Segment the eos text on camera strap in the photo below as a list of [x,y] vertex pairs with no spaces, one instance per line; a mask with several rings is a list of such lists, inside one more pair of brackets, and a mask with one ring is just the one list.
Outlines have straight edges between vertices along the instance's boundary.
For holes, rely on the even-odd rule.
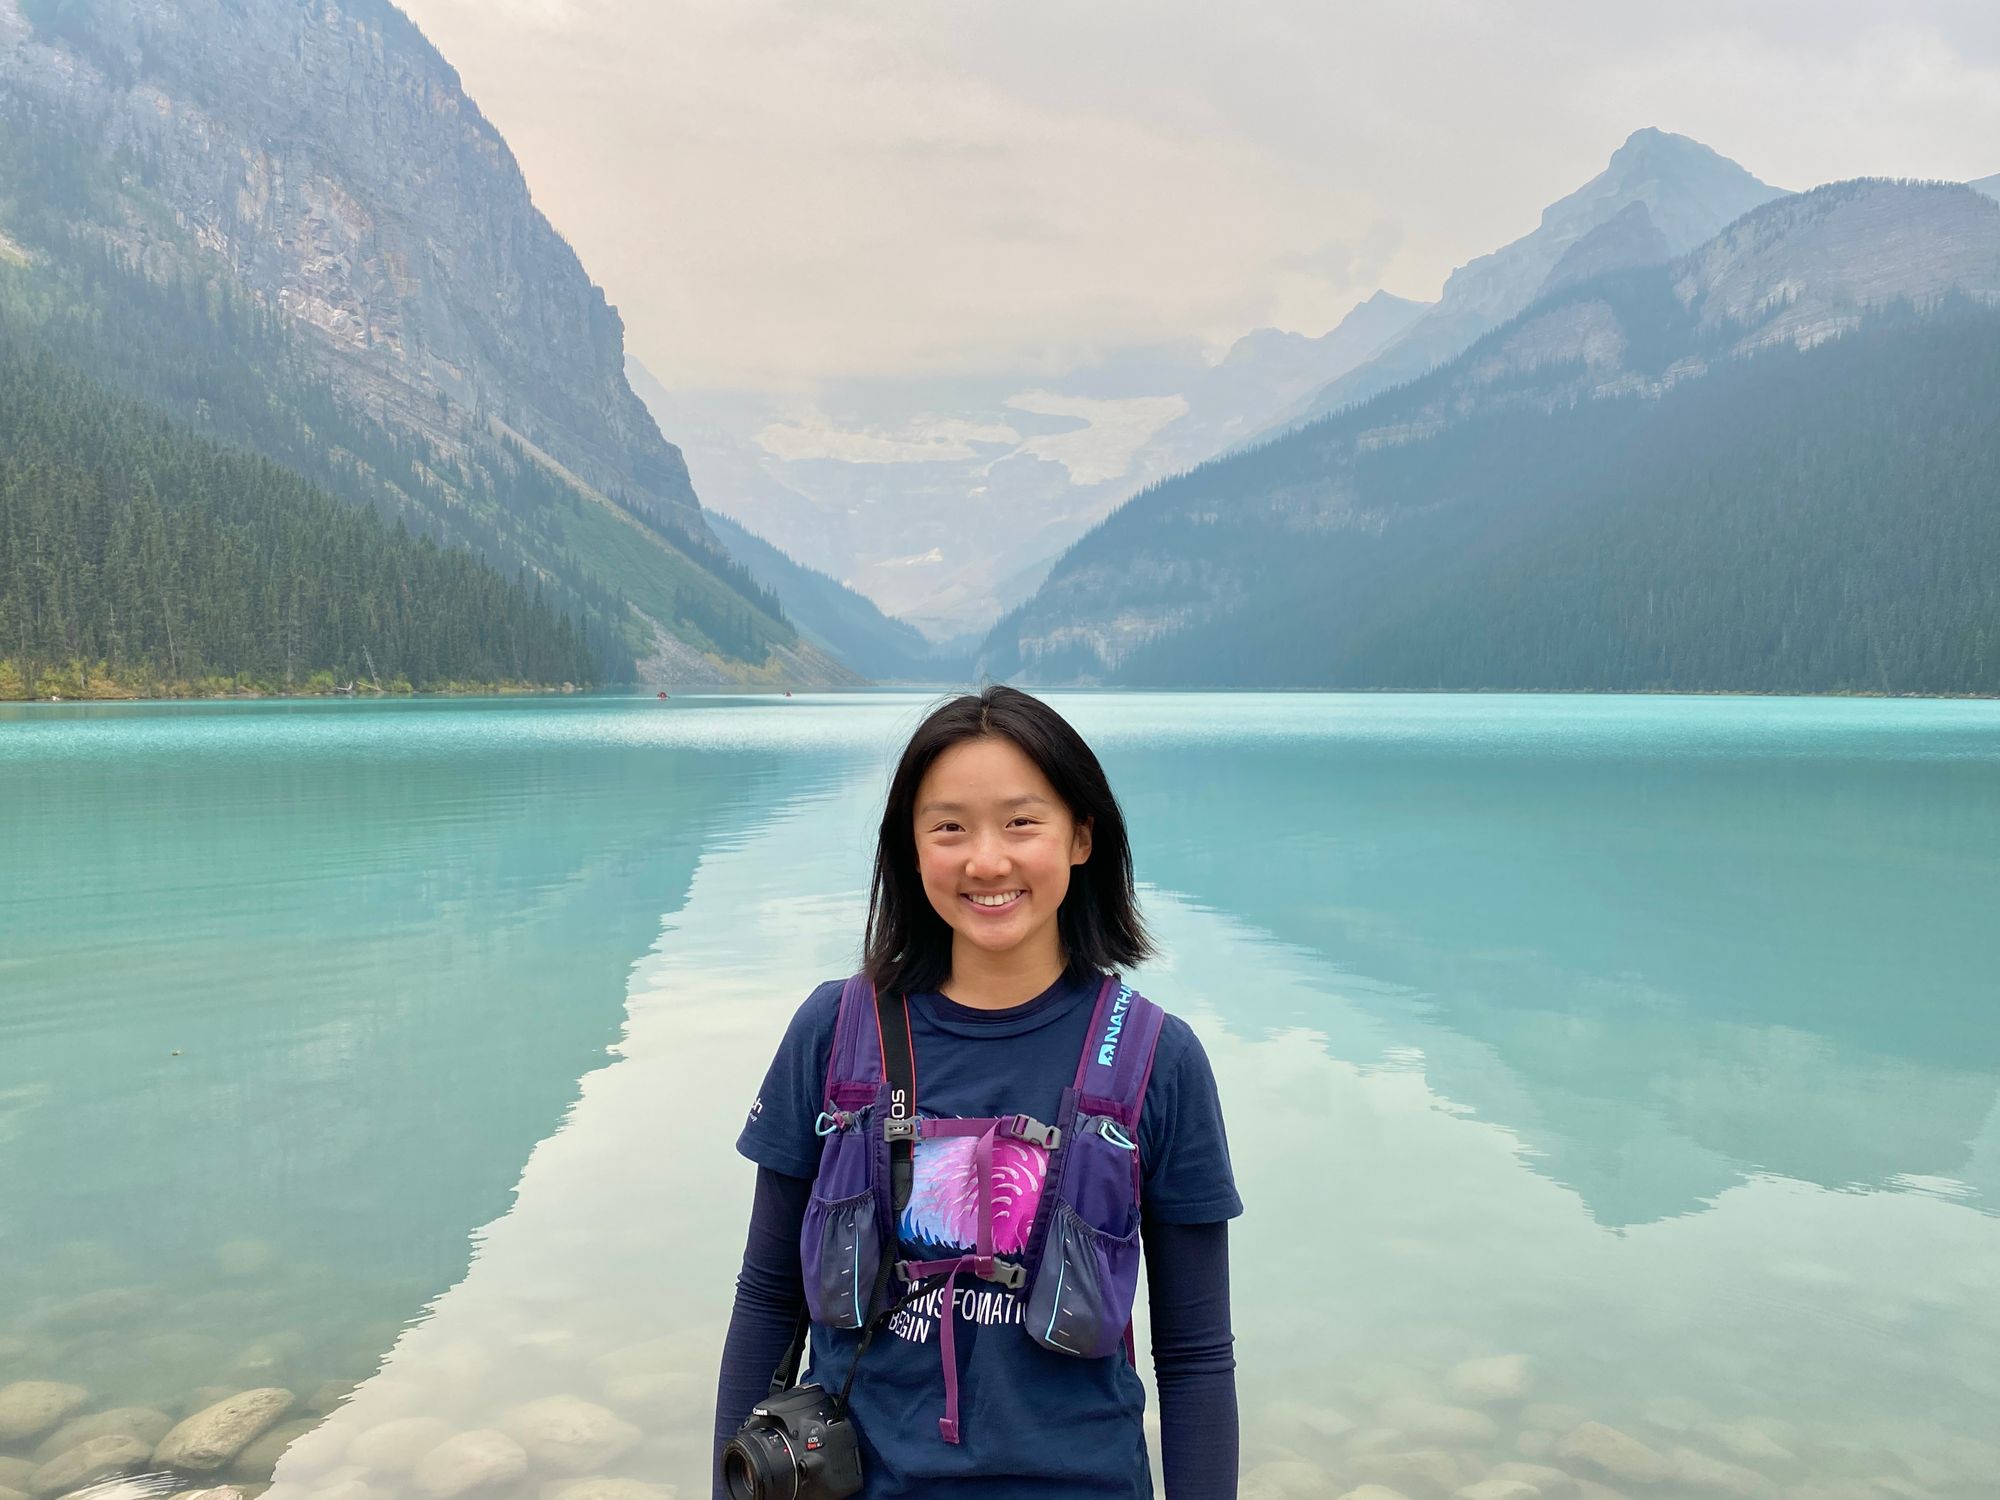
[[[889,1113],[884,1132],[890,1147],[892,1222],[885,1227],[887,1244],[894,1246],[897,1236],[897,1224],[911,1196],[913,1180],[913,1149],[918,1127],[914,1050],[907,999],[876,992],[875,997],[878,1040],[884,1076],[889,1088]],[[894,1257],[884,1256],[885,1265]]]

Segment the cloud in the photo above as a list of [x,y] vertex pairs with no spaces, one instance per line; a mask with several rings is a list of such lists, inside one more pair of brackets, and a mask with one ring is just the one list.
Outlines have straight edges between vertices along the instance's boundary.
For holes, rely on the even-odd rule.
[[403,0],[516,151],[536,198],[625,316],[631,347],[669,386],[806,391],[841,378],[1005,370],[1060,373],[1103,351],[1187,337],[1217,349],[1260,324],[1319,334],[1376,287],[1428,299],[1453,267],[1533,228],[1540,208],[1594,175],[1632,128],[1652,124],[1696,136],[1770,181],[1801,187],[1862,172],[1974,178],[2000,166],[2000,8],[1973,0],[1910,0],[1889,13],[1874,0],[1689,0],[1678,6],[1607,6],[1592,0],[1509,7],[1441,0],[1372,7],[1275,0],[1223,14],[1206,0],[966,0],[951,7],[757,0]]
[[1276,256],[1270,264],[1278,271],[1296,273],[1343,289],[1377,281],[1406,236],[1401,226],[1389,220],[1379,220],[1358,237],[1331,240],[1310,251],[1287,251]]

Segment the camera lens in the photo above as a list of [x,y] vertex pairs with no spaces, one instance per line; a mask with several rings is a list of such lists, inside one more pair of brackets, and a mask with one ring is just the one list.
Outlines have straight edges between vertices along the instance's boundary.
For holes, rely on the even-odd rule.
[[724,1483],[731,1500],[787,1500],[799,1492],[800,1474],[796,1462],[781,1433],[768,1429],[747,1428],[736,1435],[725,1448],[722,1460]]

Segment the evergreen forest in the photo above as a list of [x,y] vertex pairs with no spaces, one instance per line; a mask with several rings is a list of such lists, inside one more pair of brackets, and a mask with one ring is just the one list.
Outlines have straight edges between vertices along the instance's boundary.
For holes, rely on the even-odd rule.
[[598,657],[585,622],[563,613],[526,574],[508,582],[462,548],[448,548],[342,500],[269,460],[187,434],[157,412],[114,396],[45,353],[0,343],[0,697],[169,695],[224,691],[326,691],[357,686],[404,691],[592,682]]
[[[579,491],[479,412],[439,411],[461,434],[448,448],[342,397],[279,314],[233,288],[143,185],[159,174],[142,153],[101,160],[72,122],[17,99],[0,101],[0,336],[43,351],[108,388],[165,412],[194,432],[268,457],[334,495],[508,571],[524,565],[540,577],[555,609],[588,622],[597,681],[631,682],[661,629],[716,657],[757,665],[798,639],[775,594],[707,539],[680,536]],[[136,215],[147,218],[161,248],[144,266],[109,244],[99,226]]]
[[1336,440],[1344,427],[1383,419],[1378,405],[1169,481],[1114,515],[1060,563],[1124,606],[1210,598],[1214,611],[1134,648],[1108,671],[1085,644],[1068,644],[1033,661],[1039,681],[1104,678],[1129,685],[1441,690],[1745,691],[2000,694],[2000,310],[1961,305],[1919,317],[1908,309],[1805,351],[1785,346],[1722,362],[1659,397],[1631,396],[1478,412],[1416,441],[1368,448]]

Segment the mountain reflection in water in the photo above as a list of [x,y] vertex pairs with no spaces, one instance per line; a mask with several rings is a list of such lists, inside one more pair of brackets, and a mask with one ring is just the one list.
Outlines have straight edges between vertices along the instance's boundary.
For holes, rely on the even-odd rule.
[[[1194,1024],[1217,1067],[1247,1213],[1232,1235],[1247,1494],[1332,1493],[1373,1481],[1421,1498],[1530,1462],[1609,1479],[1577,1428],[1615,1426],[1666,1466],[1648,1493],[1980,1493],[1999,1459],[1981,1435],[2000,1386],[2000,1071],[1979,942],[2000,878],[2000,718],[1989,705],[1717,700],[1060,696],[1102,755],[1131,820],[1144,900],[1166,955],[1137,979]],[[6,889],[71,935],[27,959],[31,1002],[0,1014],[0,1036],[39,1049],[15,1088],[81,1090],[88,1069],[152,1100],[97,1131],[39,1103],[0,1114],[34,1150],[10,1155],[34,1247],[93,1237],[108,1265],[58,1288],[54,1271],[11,1314],[50,1359],[93,1348],[93,1388],[164,1402],[138,1368],[116,1375],[112,1334],[61,1334],[78,1298],[138,1285],[100,1324],[232,1350],[212,1314],[311,1318],[282,1379],[334,1375],[317,1353],[338,1329],[378,1370],[279,1460],[277,1499],[442,1491],[489,1466],[486,1494],[542,1497],[570,1477],[701,1491],[716,1364],[752,1177],[730,1146],[783,1024],[813,983],[853,967],[886,763],[928,699],[888,694],[772,703],[461,705],[271,742],[231,761],[232,728],[128,765],[100,739],[27,764],[55,818],[4,812],[42,873]],[[95,1150],[124,1155],[122,1186],[165,1181],[160,1226],[62,1185]],[[176,1111],[157,1056],[199,1025],[240,1048]],[[135,960],[159,976],[145,1012],[103,966]],[[277,1264],[220,1266],[217,1241],[272,1244]],[[107,908],[129,956],[86,941]],[[111,862],[65,860],[73,836]]]

